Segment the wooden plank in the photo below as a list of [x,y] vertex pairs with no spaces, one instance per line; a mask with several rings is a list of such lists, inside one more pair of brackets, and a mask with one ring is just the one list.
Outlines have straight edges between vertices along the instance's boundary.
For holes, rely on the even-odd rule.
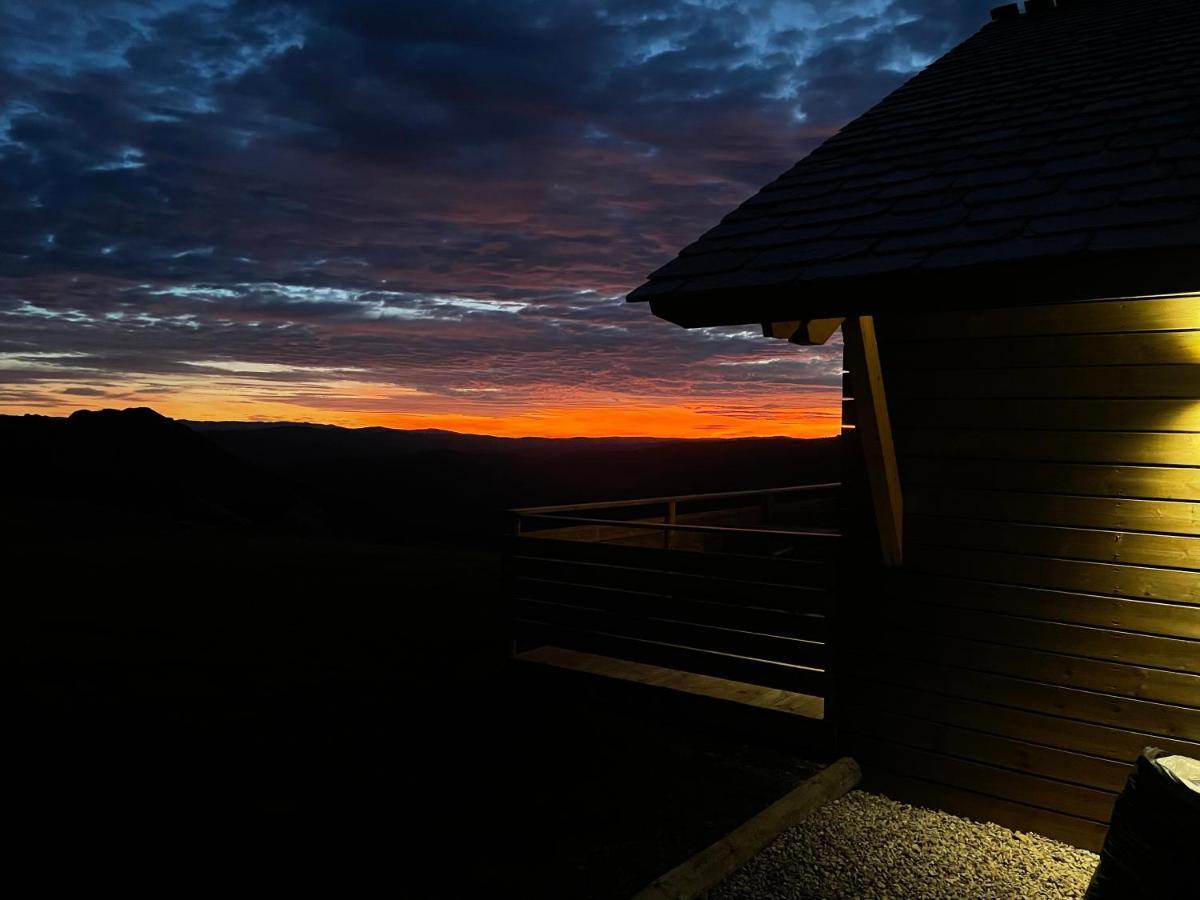
[[874,707],[853,707],[844,711],[844,725],[855,733],[1044,777],[1111,792],[1120,792],[1132,768],[1129,764],[1045,746],[972,729],[935,723],[912,715],[899,715]]
[[824,701],[819,697],[670,669],[609,657],[552,647],[542,647],[519,654],[515,658],[523,662],[532,662],[715,699],[722,700],[807,719],[821,720],[824,715]]
[[1153,744],[1171,752],[1194,755],[1200,751],[1200,743],[1174,740],[1140,733],[1123,728],[1065,718],[1053,714],[1001,705],[964,695],[964,687],[952,680],[929,689],[900,684],[891,676],[884,679],[864,677],[850,679],[847,684],[848,706],[887,713],[910,716],[923,721],[958,726],[1029,743],[1102,758],[1124,766],[1130,766],[1145,747]]
[[614,612],[664,618],[825,642],[829,634],[826,616],[816,613],[800,613],[732,603],[710,602],[586,584],[575,584],[522,576],[517,576],[512,584],[511,595],[523,598],[575,604]]
[[917,572],[1089,594],[1101,594],[1139,599],[1161,600],[1194,605],[1200,604],[1200,578],[1190,571],[1025,556],[983,551],[938,547],[913,542],[909,549],[908,567]]
[[[985,338],[956,341],[918,341],[890,345],[887,357],[889,367],[917,370],[939,370],[973,368],[1008,369],[1073,366],[1153,365],[1195,365],[1200,362],[1200,331],[1162,332],[1080,335],[1039,335],[1019,338]],[[1053,377],[1054,372],[1045,372],[1045,377]]]
[[708,602],[775,610],[793,613],[825,613],[832,601],[832,596],[827,590],[797,585],[784,585],[710,577],[627,567],[528,557],[518,557],[510,560],[510,571],[514,576],[646,593],[686,601]]
[[1067,559],[1121,563],[1136,566],[1200,569],[1200,537],[1100,530],[965,519],[919,516],[913,515],[908,520],[911,541],[941,547],[965,549],[985,549],[997,552]]
[[[542,515],[525,517],[519,539],[526,541],[535,540],[571,541],[624,546],[679,548],[723,555],[784,556],[790,559],[823,560],[834,554],[840,535],[832,529],[824,527],[802,528],[768,527],[764,525],[764,508],[770,501],[765,499],[761,506],[721,513],[723,524],[677,523],[671,520],[671,506],[667,507],[666,521],[650,521],[640,524],[621,522],[614,525],[610,519],[592,519],[570,515]],[[739,516],[738,521],[729,520],[727,516]]]
[[1195,675],[1000,644],[987,640],[974,640],[958,635],[933,634],[902,630],[898,624],[887,640],[902,642],[913,654],[930,663],[1036,681],[1040,683],[1076,688],[1102,694],[1167,704],[1193,709],[1200,708],[1200,677]]
[[[1129,633],[1105,627],[1092,627],[1036,620],[1015,615],[919,602],[906,602],[885,605],[883,615],[902,621],[907,628],[945,635],[1110,662],[1191,674],[1182,684],[1191,685],[1190,692],[1179,691],[1186,700],[1170,701],[1200,706],[1200,684],[1193,680],[1200,672],[1200,641]],[[922,588],[916,588],[916,599],[929,600],[928,596]],[[1200,609],[1192,608],[1193,620],[1200,619]],[[1043,613],[1055,615],[1056,610],[1048,609]]]
[[877,769],[911,777],[927,778],[950,786],[1103,823],[1109,820],[1116,797],[1115,793],[1063,782],[1008,769],[865,736],[856,736],[851,743],[851,749],[868,773],[874,773]]
[[937,809],[979,821],[992,822],[1017,831],[1034,832],[1094,852],[1101,850],[1107,830],[1107,825],[1085,819],[985,795],[918,778],[909,777],[884,770],[877,773],[869,772],[868,786],[902,802]]
[[1200,608],[1142,600],[1008,585],[965,579],[921,576],[917,598],[941,605],[1002,613],[1029,618],[1092,626],[1124,632],[1134,632],[1195,640],[1200,639]]
[[935,314],[897,316],[888,320],[885,336],[889,342],[938,339],[959,340],[967,338],[1150,331],[1174,331],[1200,328],[1200,297],[1189,295],[1176,297],[1123,299],[1034,307],[1013,307],[998,309],[942,311]]
[[525,619],[514,619],[513,624],[518,637],[533,646],[549,645],[578,650],[769,687],[775,687],[815,696],[826,696],[826,679],[823,671],[742,657],[735,655],[616,635],[593,632]]
[[837,521],[841,504],[836,497],[825,500],[815,501],[773,501],[770,508],[771,522],[779,527],[789,527],[793,526],[810,527]]
[[[570,514],[559,514],[553,519],[544,519],[538,516],[524,516],[522,536],[528,539],[544,539],[618,543],[633,539],[647,539],[651,542],[661,543],[664,532],[676,536],[683,532],[669,532],[661,527],[666,524],[697,525],[737,528],[767,527],[762,515],[763,506],[761,502],[752,506],[731,507],[717,510],[697,511],[674,515],[633,518],[615,521],[611,524],[590,523],[575,525],[566,524],[542,527],[559,518],[570,518]],[[693,534],[687,536],[708,538],[708,543],[719,549],[722,534]],[[668,501],[668,510],[675,510],[674,501]]]
[[893,402],[893,418],[898,428],[932,428],[959,427],[975,429],[1037,430],[1063,430],[1200,432],[1200,399],[1157,399],[993,398],[911,398]]
[[962,490],[915,486],[907,491],[907,511],[914,515],[965,518],[1122,531],[1137,531],[1200,536],[1200,503],[1190,502],[1026,493],[994,490]]
[[719,652],[823,670],[828,652],[824,644],[797,638],[756,633],[710,625],[623,614],[567,604],[517,597],[512,601],[511,608],[515,618],[576,629]]
[[1146,433],[921,429],[896,431],[897,447],[902,456],[920,456],[942,458],[1020,459],[1026,460],[1166,466],[1200,466],[1200,434]]
[[888,369],[890,394],[897,398],[1035,398],[1039,397],[1080,398],[1171,398],[1200,399],[1200,364],[1125,366],[1100,366],[1016,369],[977,368],[975,362],[968,362],[962,368],[919,370]]
[[872,317],[851,317],[845,321],[843,328],[846,363],[853,381],[853,393],[858,403],[856,411],[856,429],[864,457],[884,564],[893,567],[901,565],[903,554],[903,501],[880,358]]
[[1200,468],[1169,468],[1146,466],[1113,466],[1072,463],[1057,463],[1020,460],[954,460],[911,457],[903,460],[902,474],[907,492],[913,485],[952,488],[975,488],[986,485],[990,490],[1003,491],[1189,501],[1200,501]]
[[748,502],[759,501],[769,497],[788,497],[834,495],[841,486],[837,483],[818,483],[786,486],[782,487],[666,496],[620,500],[612,500],[518,508],[509,511],[514,515],[527,517],[543,514],[597,512],[601,510],[629,509],[648,506],[663,508],[671,501],[678,504],[709,503],[718,503],[741,499]]
[[[571,525],[559,525],[534,529],[529,526],[542,524],[537,518],[525,521],[521,539],[526,540],[549,540],[611,543],[615,544],[629,542],[633,545],[639,538],[662,542],[662,530],[622,523],[610,525],[589,524]],[[662,524],[661,518],[653,520],[645,520],[648,526],[652,521],[656,524]]]
[[[870,680],[886,679],[922,690],[943,690],[956,696],[1069,718],[1088,723],[1108,725],[1160,738],[1166,738],[1195,744],[1200,743],[1200,710],[1163,703],[1120,697],[1006,676],[925,662],[904,654],[900,645],[890,648],[876,644],[870,657],[856,657],[857,668],[870,671]],[[852,673],[855,678],[867,679],[867,671]]]
[[842,758],[801,784],[782,798],[712,845],[657,879],[634,896],[633,900],[693,900],[704,895],[722,880],[765,848],[784,831],[799,824],[817,808],[843,795],[860,782],[861,772],[854,759]]

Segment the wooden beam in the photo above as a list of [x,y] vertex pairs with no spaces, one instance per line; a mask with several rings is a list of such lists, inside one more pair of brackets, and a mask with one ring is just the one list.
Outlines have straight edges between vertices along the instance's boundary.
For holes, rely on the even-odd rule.
[[788,340],[800,329],[803,323],[797,319],[792,321],[768,322],[762,323],[764,337]]
[[788,794],[709,847],[654,881],[636,894],[633,900],[694,900],[704,895],[770,844],[784,831],[798,824],[819,807],[841,797],[859,783],[863,773],[852,758],[844,757],[801,784]]
[[546,646],[520,653],[518,660],[545,665],[716,699],[812,720],[821,720],[824,716],[824,700],[819,697],[718,678],[551,646]]
[[845,320],[841,318],[807,319],[799,330],[789,338],[791,343],[808,346],[819,346],[824,345]]
[[763,323],[763,336],[787,340],[800,346],[817,346],[824,345],[843,322],[843,318],[823,318],[817,319],[787,321]]
[[843,327],[846,368],[850,373],[856,408],[856,430],[863,450],[884,562],[885,566],[896,567],[901,564],[903,553],[903,501],[874,323],[871,316],[846,318]]

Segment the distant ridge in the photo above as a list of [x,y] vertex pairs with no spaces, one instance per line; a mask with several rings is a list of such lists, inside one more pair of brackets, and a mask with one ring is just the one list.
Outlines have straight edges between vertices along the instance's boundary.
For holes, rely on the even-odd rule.
[[416,429],[400,429],[383,426],[346,426],[324,423],[299,422],[286,420],[270,421],[208,420],[174,419],[164,415],[149,407],[128,407],[123,409],[77,410],[66,416],[51,416],[34,413],[15,415],[0,414],[0,420],[28,420],[65,421],[75,419],[110,421],[159,421],[176,423],[197,432],[254,431],[293,429],[363,434],[409,435],[516,443],[521,442],[569,442],[637,444],[686,443],[724,443],[744,441],[801,440],[825,440],[820,438],[795,438],[784,435],[724,438],[653,436],[579,436],[557,437],[531,436],[501,436],[434,428]]
[[123,410],[78,411],[66,417],[0,415],[0,443],[13,472],[21,473],[6,497],[12,513],[0,524],[7,532],[86,536],[130,530],[164,539],[178,533],[304,535],[389,541],[497,538],[505,532],[505,509],[521,506],[774,487],[806,482],[839,480],[840,468],[835,439],[754,438],[732,439],[629,438],[506,438],[428,429],[349,428],[302,423],[176,421],[142,406]]
[[508,442],[611,442],[634,443],[713,442],[768,440],[806,440],[780,435],[776,436],[723,438],[646,436],[580,436],[558,437],[526,436],[514,437],[472,433],[433,428],[421,429],[398,429],[385,426],[343,426],[331,424],[284,421],[224,421],[179,419],[180,423],[201,432],[220,431],[255,431],[286,428],[324,430],[357,433],[378,433],[441,436]]
[[77,411],[66,417],[0,415],[0,442],[12,472],[19,472],[6,493],[13,513],[4,524],[9,531],[50,531],[65,535],[127,530],[156,532],[177,530],[310,530],[321,527],[302,494],[291,491],[286,483],[264,473],[192,429],[147,407]]

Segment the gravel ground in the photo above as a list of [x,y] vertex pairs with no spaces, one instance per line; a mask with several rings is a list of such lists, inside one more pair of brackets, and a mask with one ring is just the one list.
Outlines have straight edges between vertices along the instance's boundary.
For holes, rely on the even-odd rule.
[[1064,900],[1082,898],[1098,861],[1098,856],[1037,835],[1027,834],[901,803],[856,790],[814,812],[803,824],[791,829],[714,890],[710,900],[966,900]]

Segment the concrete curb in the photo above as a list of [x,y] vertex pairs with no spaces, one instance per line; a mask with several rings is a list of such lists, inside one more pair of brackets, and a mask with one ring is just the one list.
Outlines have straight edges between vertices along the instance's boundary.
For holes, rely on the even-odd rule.
[[797,824],[817,808],[847,793],[861,780],[861,770],[853,759],[846,757],[833,763],[712,845],[652,882],[636,894],[632,900],[694,900],[704,894],[771,843],[785,830]]

